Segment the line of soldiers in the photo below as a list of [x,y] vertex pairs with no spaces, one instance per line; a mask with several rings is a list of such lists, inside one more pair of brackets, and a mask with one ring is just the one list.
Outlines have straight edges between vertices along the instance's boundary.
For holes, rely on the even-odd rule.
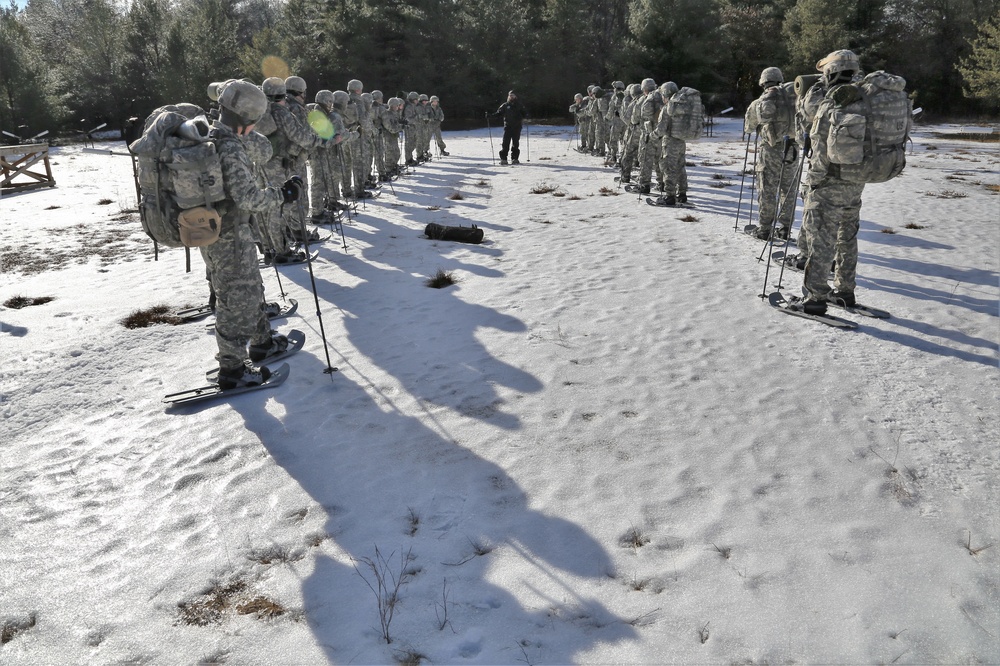
[[577,151],[605,158],[605,165],[619,168],[619,181],[624,184],[632,183],[632,171],[638,167],[638,192],[645,194],[651,193],[652,173],[656,172],[661,205],[673,206],[687,201],[686,142],[672,136],[668,129],[671,120],[666,112],[667,102],[679,89],[676,83],[669,81],[658,86],[653,79],[648,78],[639,83],[634,83],[627,86],[621,81],[615,81],[607,91],[595,85],[588,86],[588,95],[577,94],[569,110],[575,117],[580,137]]
[[[267,137],[272,145],[272,155],[263,168],[270,183],[282,183],[294,174],[304,178],[304,191],[309,191],[307,219],[316,224],[323,223],[338,211],[348,208],[347,201],[372,197],[373,188],[398,176],[404,168],[431,159],[430,144],[433,138],[441,155],[448,155],[440,130],[444,115],[438,98],[411,92],[404,98],[392,97],[385,101],[382,91],[364,92],[362,81],[355,79],[348,82],[346,91],[319,90],[312,101],[308,103],[306,83],[300,76],[268,77],[260,86],[268,101],[268,109],[255,131]],[[309,240],[318,239],[317,232],[306,232],[305,219],[297,208],[282,207],[271,210],[262,228],[265,261],[281,263],[303,259],[295,246],[309,234]]]

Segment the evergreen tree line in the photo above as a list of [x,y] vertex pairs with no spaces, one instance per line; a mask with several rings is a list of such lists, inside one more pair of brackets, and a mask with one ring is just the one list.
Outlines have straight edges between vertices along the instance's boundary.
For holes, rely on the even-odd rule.
[[815,72],[815,62],[832,50],[848,47],[858,53],[867,72],[882,68],[906,78],[916,105],[938,118],[995,115],[1000,109],[1000,0],[30,0],[23,10],[12,1],[0,13],[0,130],[29,126],[24,132],[89,129],[104,121],[117,128],[165,103],[188,102],[205,105],[208,82],[244,76],[259,84],[267,75],[300,75],[309,83],[310,98],[318,89],[345,89],[350,78],[362,79],[366,90],[381,89],[387,98],[413,90],[439,96],[449,119],[481,119],[515,89],[535,117],[564,117],[574,94],[593,84],[609,87],[612,81],[669,80],[701,90],[711,113],[732,105],[739,111],[760,93],[756,82],[763,67],[779,66],[787,78]]

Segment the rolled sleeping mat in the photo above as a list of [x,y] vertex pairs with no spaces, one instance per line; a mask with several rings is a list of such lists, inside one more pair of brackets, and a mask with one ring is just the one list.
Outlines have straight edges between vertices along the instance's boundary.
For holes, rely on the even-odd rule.
[[443,240],[477,244],[482,242],[484,235],[483,230],[473,225],[472,227],[452,226],[445,226],[434,223],[430,223],[425,228],[425,234],[428,238],[436,240]]
[[794,88],[795,94],[799,97],[803,96],[816,82],[820,80],[821,76],[820,74],[811,74],[798,76],[794,79]]

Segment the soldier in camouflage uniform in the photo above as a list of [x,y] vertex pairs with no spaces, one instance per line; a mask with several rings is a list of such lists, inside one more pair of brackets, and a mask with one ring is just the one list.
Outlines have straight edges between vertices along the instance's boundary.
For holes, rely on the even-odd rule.
[[600,157],[606,157],[609,135],[609,123],[608,116],[610,109],[612,93],[609,91],[605,91],[599,87],[595,87],[593,94],[596,102],[595,114],[594,118],[595,126],[595,131],[596,155]]
[[[293,175],[303,175],[295,172],[296,166],[295,155],[322,144],[322,140],[312,129],[298,121],[287,106],[287,89],[284,81],[276,77],[270,77],[263,82],[262,88],[269,101],[270,124],[275,128],[268,136],[274,153],[264,168],[269,183],[282,183]],[[293,228],[299,230],[303,228],[296,207],[277,207],[271,210],[263,227],[266,232],[265,245],[265,261],[283,263],[301,258],[301,253],[294,252],[290,244]]]
[[653,168],[659,171],[660,165],[661,142],[653,136],[663,103],[663,99],[653,79],[647,78],[642,83],[642,91],[646,94],[639,103],[639,115],[642,126],[642,135],[639,146],[639,167],[638,183],[640,193],[646,194],[650,193]]
[[280,187],[259,187],[253,166],[243,140],[267,110],[269,101],[262,91],[246,81],[234,81],[227,84],[219,97],[220,117],[213,122],[213,134],[222,169],[226,200],[216,207],[221,215],[221,231],[218,241],[202,248],[202,254],[210,273],[214,291],[217,297],[215,328],[220,368],[218,382],[221,389],[260,384],[271,376],[266,367],[251,366],[251,361],[258,362],[287,347],[287,338],[271,332],[263,307],[263,289],[251,216],[286,203],[290,204],[298,198],[300,189],[294,181],[287,181]]
[[429,97],[425,94],[419,94],[417,111],[418,109],[419,126],[417,148],[418,155],[417,158],[418,162],[428,161],[431,157],[430,150],[430,133],[431,111],[429,104]]
[[[293,160],[291,168],[292,175],[299,175],[304,181],[305,191],[309,189],[307,163],[313,150],[324,142],[311,128],[306,107],[306,82],[299,76],[289,76],[285,81],[287,96],[287,107],[298,123],[311,138],[309,144],[295,144],[289,147],[289,153]],[[292,238],[299,241],[303,241],[303,234],[310,233],[310,240],[318,240],[318,234],[314,231],[308,232],[305,224],[307,211],[296,207],[292,214],[292,220],[289,228]]]
[[360,123],[357,106],[352,102],[349,94],[345,91],[334,91],[334,107],[341,117],[345,128],[345,138],[341,145],[340,158],[342,174],[342,190],[344,198],[355,198],[356,189],[354,183],[355,161],[360,159]]
[[591,105],[593,101],[590,92],[593,87],[588,85],[588,93],[578,105],[578,114],[580,129],[580,152],[589,153],[593,150],[592,133],[592,116]]
[[436,142],[439,151],[442,156],[447,156],[450,154],[446,150],[446,145],[443,140],[441,132],[441,128],[444,118],[444,113],[441,107],[439,98],[435,95],[430,97],[430,112],[431,116],[430,127],[431,138]]
[[382,91],[374,90],[371,94],[372,101],[371,114],[373,133],[374,166],[380,183],[389,180],[388,169],[385,160],[385,138],[383,128],[383,117],[387,111]]
[[393,97],[388,100],[388,108],[382,119],[382,130],[384,139],[385,155],[385,160],[389,176],[395,175],[400,169],[401,150],[399,144],[400,134],[403,128],[402,119],[403,100],[397,97]]
[[631,174],[637,160],[642,132],[641,121],[641,84],[634,83],[628,86],[622,116],[626,123],[623,138],[623,145],[622,156],[620,160],[620,183],[629,183],[631,179]]
[[687,202],[686,147],[686,141],[672,136],[670,129],[671,120],[666,102],[680,89],[673,81],[668,81],[661,86],[659,91],[664,101],[664,105],[661,110],[656,132],[660,142],[660,167],[662,190],[660,204],[669,206]]
[[608,165],[618,165],[623,135],[626,126],[623,117],[625,98],[625,83],[616,80],[613,84],[613,92],[610,99],[607,120],[609,128],[608,145]]
[[405,164],[408,166],[415,166],[417,162],[414,154],[417,150],[418,144],[419,122],[419,93],[412,91],[408,93],[406,102],[403,111],[403,123],[405,134]]
[[[759,84],[764,88],[763,94],[748,108],[748,115],[754,115],[760,138],[756,163],[756,174],[758,185],[759,225],[756,233],[757,237],[766,240],[770,238],[773,230],[777,238],[787,238],[794,218],[795,200],[789,198],[793,187],[798,157],[798,147],[794,140],[794,119],[792,93],[783,86],[783,74],[778,67],[768,67],[762,71]],[[791,140],[785,145],[785,136]],[[775,222],[779,227],[774,229]]]
[[361,81],[355,79],[348,82],[348,92],[350,99],[347,107],[354,106],[357,118],[357,126],[359,133],[352,167],[353,197],[360,199],[372,196],[366,189],[371,171],[373,152],[371,143],[373,127],[368,109],[362,96],[363,92],[363,85]]
[[569,108],[569,113],[573,115],[575,126],[575,130],[578,140],[578,145],[574,148],[580,151],[582,144],[582,129],[583,99],[583,95],[577,92],[574,97],[574,103]]
[[[856,270],[858,257],[857,236],[860,225],[861,197],[865,184],[841,180],[839,166],[829,161],[826,144],[833,115],[841,110],[835,98],[837,89],[849,83],[860,70],[859,58],[850,50],[840,50],[830,54],[816,65],[822,73],[827,95],[817,110],[809,136],[812,154],[806,179],[805,199],[802,228],[807,235],[808,246],[803,289],[805,299],[800,306],[809,314],[825,314],[828,299],[835,298],[850,306],[855,305]],[[836,261],[833,290],[827,280],[831,263]]]
[[322,131],[327,140],[325,144],[315,149],[309,162],[310,170],[310,196],[313,213],[311,218],[314,224],[321,224],[327,221],[330,213],[339,207],[340,188],[342,179],[338,157],[340,144],[344,136],[344,127],[341,119],[334,109],[334,92],[327,90],[320,90],[315,97],[315,103],[309,111],[323,114],[330,125]]

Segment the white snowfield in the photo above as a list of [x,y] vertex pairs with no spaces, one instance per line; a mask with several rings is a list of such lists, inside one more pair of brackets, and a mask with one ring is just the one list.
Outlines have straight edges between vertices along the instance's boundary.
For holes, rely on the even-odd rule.
[[[0,303],[17,296],[51,302],[0,310],[0,452],[0,664],[306,664],[827,663],[1000,663],[1000,354],[1000,154],[997,145],[936,136],[949,127],[918,127],[903,176],[865,189],[861,229],[858,301],[892,312],[887,321],[836,313],[861,325],[848,332],[779,313],[758,297],[779,279],[760,242],[734,230],[746,223],[751,181],[740,184],[747,150],[736,119],[688,147],[691,210],[655,208],[620,190],[601,160],[572,150],[572,127],[528,127],[519,167],[494,167],[487,130],[445,134],[450,155],[421,166],[363,207],[345,227],[347,251],[331,239],[312,266],[330,360],[340,371],[329,375],[307,265],[281,267],[281,285],[299,312],[276,325],[308,335],[284,385],[184,410],[164,410],[163,395],[202,384],[217,348],[204,322],[127,330],[120,322],[134,310],[202,304],[209,294],[199,254],[185,274],[183,250],[165,250],[157,262],[136,218],[130,159],[53,149],[56,188],[2,197]],[[422,231],[428,222],[482,227],[482,246],[427,240]],[[261,271],[269,301],[282,299],[274,269]],[[459,281],[443,290],[424,285],[440,268]],[[784,272],[786,293],[798,294],[802,275]]]

